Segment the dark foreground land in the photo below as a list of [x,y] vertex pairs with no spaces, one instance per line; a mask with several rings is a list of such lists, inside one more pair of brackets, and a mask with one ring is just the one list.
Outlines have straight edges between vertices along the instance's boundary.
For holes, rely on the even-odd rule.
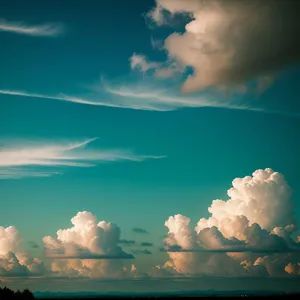
[[253,292],[249,293],[245,292],[221,292],[213,293],[194,291],[196,292],[179,292],[154,294],[137,294],[131,293],[121,294],[102,294],[104,295],[84,293],[80,294],[65,294],[61,293],[53,294],[52,293],[46,294],[37,294],[35,299],[57,299],[65,299],[63,300],[72,299],[88,299],[92,300],[99,299],[160,299],[187,298],[210,299],[231,298],[235,298],[242,297],[258,299],[259,298],[282,299],[300,299],[300,293],[277,293],[275,294],[271,292]]
[[23,291],[17,291],[15,292],[6,287],[4,288],[0,288],[0,300],[13,299],[26,300],[42,299],[55,300],[62,299],[66,300],[71,299],[109,299],[143,299],[176,298],[199,298],[206,299],[233,298],[242,297],[259,299],[257,298],[284,299],[300,299],[300,293],[287,293],[285,292],[277,293],[265,291],[250,291],[252,292],[242,291],[229,292],[227,291],[195,291],[183,292],[159,293],[161,294],[153,293],[142,294],[140,293],[104,293],[106,294],[84,292],[80,293],[62,293],[40,292],[33,293],[26,289]]
[[223,295],[225,296],[219,295],[220,296],[212,295],[196,295],[190,296],[186,295],[182,294],[184,295],[160,296],[150,296],[142,295],[130,296],[126,295],[122,296],[110,296],[96,297],[83,297],[77,296],[71,297],[49,298],[35,298],[38,299],[58,300],[59,299],[64,300],[85,299],[83,300],[108,299],[169,299],[176,299],[180,298],[184,299],[188,298],[189,299],[209,299],[232,298],[236,298],[241,297],[249,299],[267,299],[265,298],[274,299],[300,299],[300,294],[288,295],[275,295],[263,296],[259,295],[255,296],[251,295]]

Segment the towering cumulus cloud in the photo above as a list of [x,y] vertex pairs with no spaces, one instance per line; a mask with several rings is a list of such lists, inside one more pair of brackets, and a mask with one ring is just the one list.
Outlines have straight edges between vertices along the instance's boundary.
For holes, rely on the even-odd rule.
[[44,274],[45,270],[43,263],[37,258],[33,258],[25,253],[21,249],[21,238],[16,228],[12,226],[6,227],[0,227],[0,276],[34,276]]
[[220,200],[214,200],[208,210],[213,215],[208,219],[201,218],[196,229],[198,232],[207,227],[217,226],[225,237],[245,238],[241,233],[237,233],[235,229],[238,223],[249,222],[249,225],[256,223],[262,228],[270,231],[277,227],[282,227],[288,230],[292,230],[296,226],[293,212],[294,204],[291,199],[292,191],[281,174],[270,169],[256,171],[250,176],[234,179],[232,183],[233,187],[229,189],[227,193],[230,199],[226,201]]
[[181,274],[248,275],[256,275],[260,274],[277,275],[298,274],[300,245],[290,236],[292,232],[296,230],[296,224],[293,212],[293,203],[291,199],[292,192],[282,175],[268,168],[264,170],[257,170],[250,176],[233,179],[233,187],[228,190],[229,199],[225,201],[221,200],[214,200],[208,210],[212,215],[207,219],[201,218],[193,231],[190,226],[190,219],[181,215],[172,216],[164,223],[168,230],[168,236],[165,240],[165,248],[169,255],[170,259],[164,266],[172,269]]
[[[300,29],[298,22],[300,11],[300,1],[288,0],[268,0],[264,1],[256,0],[247,1],[233,0],[156,0],[156,7],[147,14],[158,25],[166,25],[175,16],[184,16],[186,21],[185,29],[182,33],[174,32],[165,39],[164,48],[168,54],[168,60],[193,69],[193,74],[186,79],[182,87],[183,91],[191,92],[214,86],[223,87],[229,84],[239,85],[254,80],[258,80],[259,86],[269,84],[274,73],[281,69],[294,63],[300,63],[300,45],[299,41]],[[156,67],[148,61],[147,66]]]
[[54,259],[52,263],[52,271],[60,275],[98,277],[118,277],[126,275],[122,263],[122,259],[129,259],[134,257],[124,252],[118,244],[120,237],[120,229],[117,225],[104,221],[98,222],[95,216],[88,211],[78,212],[78,214],[70,220],[74,227],[67,229],[61,229],[57,231],[57,237],[45,236],[43,240],[47,256]]

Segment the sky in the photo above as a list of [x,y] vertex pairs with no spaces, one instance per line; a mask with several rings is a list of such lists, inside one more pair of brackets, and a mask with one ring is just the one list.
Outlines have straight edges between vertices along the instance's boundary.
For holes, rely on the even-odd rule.
[[194,289],[203,278],[216,290],[225,288],[216,278],[225,278],[230,281],[226,287],[233,290],[240,287],[233,278],[243,277],[245,289],[261,289],[263,280],[271,288],[285,284],[297,289],[295,281],[300,274],[300,234],[297,227],[300,218],[299,153],[300,108],[299,103],[300,60],[298,19],[300,8],[298,1],[244,1],[156,0],[74,1],[68,5],[57,0],[37,1],[3,1],[0,16],[0,284],[15,288],[28,287],[35,291],[60,291],[60,282],[66,282],[64,291],[96,291],[100,281],[106,290],[112,287],[103,279],[130,281],[133,291],[161,290],[177,288],[178,277],[188,279],[180,284],[181,289]]

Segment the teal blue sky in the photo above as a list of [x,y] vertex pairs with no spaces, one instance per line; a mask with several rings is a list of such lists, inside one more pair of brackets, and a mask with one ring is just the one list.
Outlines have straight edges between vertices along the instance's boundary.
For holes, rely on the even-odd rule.
[[[175,30],[168,27],[150,29],[143,15],[155,6],[155,1],[78,1],[62,5],[60,0],[42,1],[27,0],[26,5],[21,1],[5,1],[1,6],[0,19],[19,21],[30,24],[59,23],[58,36],[33,36],[0,29],[0,155],[11,142],[19,147],[31,141],[42,143],[80,142],[93,138],[98,138],[84,147],[95,151],[115,149],[129,151],[137,156],[152,156],[148,159],[140,161],[127,160],[99,161],[92,167],[47,166],[36,164],[33,169],[37,172],[57,171],[61,174],[45,177],[25,176],[21,178],[0,178],[0,226],[16,226],[25,241],[33,241],[42,247],[42,237],[49,235],[55,236],[57,229],[70,227],[70,219],[80,211],[90,211],[99,219],[119,224],[124,239],[155,243],[152,251],[156,253],[150,260],[161,262],[163,254],[157,252],[167,231],[164,222],[172,215],[181,214],[189,217],[194,226],[201,217],[209,217],[208,208],[214,199],[228,199],[227,192],[236,177],[250,176],[255,170],[269,168],[282,174],[292,189],[296,217],[300,219],[300,188],[299,184],[300,154],[299,134],[300,126],[299,86],[300,70],[296,61],[276,70],[276,75],[271,85],[260,93],[249,92],[220,94],[212,90],[185,95],[180,92],[180,86],[186,73],[173,80],[160,81],[149,74],[141,74],[130,69],[129,59],[133,53],[142,53],[153,61],[165,61],[167,54],[153,47],[151,39],[162,40]],[[215,99],[225,107],[190,107],[181,104],[166,111],[153,102],[153,94],[145,100],[139,93],[151,91],[156,94],[163,90],[163,95],[181,100],[185,97],[192,100],[200,98]],[[55,98],[75,97],[92,101],[93,105],[76,103]],[[154,109],[135,109],[132,103],[154,103]],[[126,97],[110,93],[110,89],[119,92],[125,87],[133,94]],[[177,32],[184,30],[184,19],[175,23]],[[149,234],[139,234],[132,231],[134,227],[144,228]],[[149,255],[141,255],[138,259],[145,263],[149,263]],[[0,169],[10,170],[14,166],[0,165]],[[41,248],[30,250],[38,255]],[[229,106],[232,100],[238,109]],[[243,83],[251,85],[253,78]],[[107,107],[117,103],[119,107]]]

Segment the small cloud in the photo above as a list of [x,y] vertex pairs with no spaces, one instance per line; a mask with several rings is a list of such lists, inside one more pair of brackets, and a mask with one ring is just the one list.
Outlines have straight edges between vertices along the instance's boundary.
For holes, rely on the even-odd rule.
[[134,250],[132,252],[137,255],[143,254],[146,255],[151,255],[152,253],[152,252],[146,249],[142,250],[138,249]]
[[153,243],[147,242],[143,242],[142,241],[141,246],[146,247],[152,247],[153,245]]
[[142,228],[136,227],[132,229],[134,231],[132,232],[143,234],[148,234],[149,232]]
[[61,25],[63,24],[55,23],[51,23],[35,25],[30,25],[23,22],[18,22],[8,21],[4,19],[0,19],[0,31],[10,32],[13,33],[32,36],[49,37],[54,37],[59,35],[63,33],[64,29],[65,28]]
[[122,239],[118,241],[119,244],[130,245],[134,245],[135,243],[135,241],[134,240],[130,240]]
[[29,241],[28,243],[31,248],[36,249],[40,248],[39,245],[32,241]]

